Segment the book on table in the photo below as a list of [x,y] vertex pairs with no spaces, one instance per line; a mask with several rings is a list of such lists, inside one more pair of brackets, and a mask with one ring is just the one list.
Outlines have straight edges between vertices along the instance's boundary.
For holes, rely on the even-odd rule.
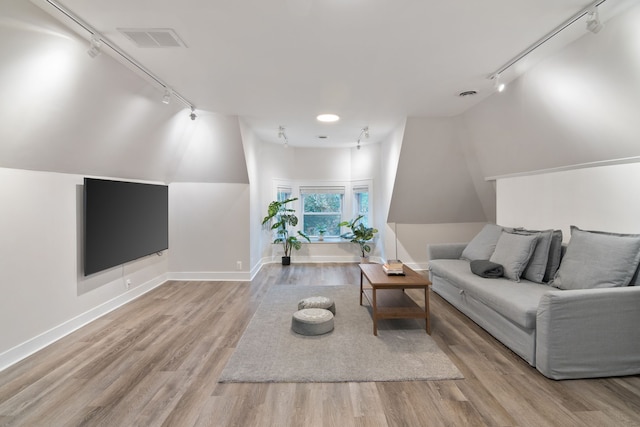
[[382,267],[384,272],[388,275],[404,275],[403,265],[401,261],[399,260],[388,260]]

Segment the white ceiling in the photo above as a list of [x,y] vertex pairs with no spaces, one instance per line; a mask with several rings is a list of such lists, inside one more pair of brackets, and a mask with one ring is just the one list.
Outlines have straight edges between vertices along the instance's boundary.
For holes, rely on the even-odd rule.
[[[405,116],[450,116],[460,114],[494,92],[488,76],[516,55],[570,17],[592,4],[591,0],[373,0],[64,0],[59,2],[194,104],[198,110],[239,116],[264,140],[278,143],[278,126],[285,126],[290,146],[354,146],[362,128],[369,125],[371,137],[362,144],[381,141]],[[117,28],[171,28],[183,39],[187,48],[137,48]],[[583,19],[535,53],[539,56],[551,54],[554,49],[586,34]],[[315,115],[326,112],[338,113],[342,120],[332,124],[320,124]],[[626,0],[609,0],[601,7],[613,10]],[[478,96],[459,98],[458,92],[476,89]],[[509,80],[526,66],[522,63],[510,70]],[[607,10],[602,10],[603,20],[608,19]],[[318,139],[319,134],[329,136],[324,140]]]

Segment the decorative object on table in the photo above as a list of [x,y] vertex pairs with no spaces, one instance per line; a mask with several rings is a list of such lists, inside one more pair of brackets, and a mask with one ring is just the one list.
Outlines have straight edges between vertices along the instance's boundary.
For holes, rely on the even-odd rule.
[[389,259],[384,265],[383,263],[383,268],[384,272],[388,275],[405,275],[402,261],[397,259]]
[[[295,227],[298,223],[298,219],[295,213],[295,209],[289,208],[286,205],[290,202],[298,200],[298,198],[291,198],[281,201],[272,201],[268,207],[268,214],[264,218],[262,222],[263,226],[271,224],[269,228],[276,231],[276,237],[273,241],[274,244],[279,243],[283,244],[284,253],[282,260],[282,265],[289,265],[291,260],[290,258],[292,249],[300,250],[302,243],[296,235],[290,235],[289,227]],[[310,242],[309,237],[301,231],[297,231],[297,235],[305,239]]]
[[341,235],[341,237],[359,245],[359,247],[361,254],[361,261],[364,263],[368,262],[368,254],[371,250],[371,247],[369,243],[375,236],[378,231],[376,228],[368,227],[361,221],[364,215],[360,215],[351,221],[344,221],[338,224],[340,227],[344,226],[350,229],[351,231]]

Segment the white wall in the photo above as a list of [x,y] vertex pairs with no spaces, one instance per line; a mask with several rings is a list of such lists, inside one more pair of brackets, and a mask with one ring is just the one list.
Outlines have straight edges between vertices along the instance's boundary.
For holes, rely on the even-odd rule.
[[[252,134],[251,139],[245,139],[245,149],[250,146],[253,153],[245,156],[249,158],[255,158],[256,182],[252,182],[252,187],[259,191],[259,209],[252,211],[252,223],[259,224],[266,214],[268,205],[275,197],[274,180],[313,182],[328,182],[372,179],[375,194],[373,198],[378,197],[376,187],[380,172],[380,144],[363,145],[360,151],[353,148],[325,148],[321,149],[288,147],[260,141]],[[353,244],[345,242],[327,242],[304,243],[302,249],[292,254],[292,262],[344,262],[357,261],[359,257],[357,247]],[[260,235],[260,262],[277,262],[282,255],[281,245],[272,245],[272,232],[258,227]],[[384,216],[382,212],[375,211],[373,220],[378,228],[382,228],[379,224]],[[378,257],[377,244],[371,256]],[[244,136],[250,134],[249,129],[243,129]],[[257,230],[252,227],[252,233]]]
[[[236,261],[242,261],[245,278],[248,274],[248,180],[238,119],[200,111],[196,121],[192,121],[183,105],[175,101],[166,106],[161,101],[163,91],[109,56],[106,52],[92,60],[87,54],[88,42],[27,1],[7,0],[2,2],[0,21],[0,92],[4,100],[0,104],[0,169],[0,196],[3,206],[0,213],[0,369],[166,280],[169,272],[169,250],[161,257],[152,256],[84,278],[80,270],[82,179],[83,175],[156,182],[222,182],[219,187],[202,184],[193,191],[177,192],[179,198],[192,205],[209,196],[220,197],[217,202],[198,206],[199,210],[170,218],[172,228],[201,213],[200,223],[190,222],[187,234],[198,228],[206,229],[219,213],[218,203],[234,215],[232,224],[240,230],[231,240],[228,235],[232,227],[211,230],[211,235],[223,234],[225,239],[240,243],[235,246],[217,246],[210,259],[205,260],[198,239],[192,248],[182,248],[173,263],[186,271],[216,271],[237,274]],[[176,247],[187,246],[179,233],[172,233]],[[228,194],[230,189],[240,192],[235,197]],[[127,278],[133,283],[128,291],[125,285]]]
[[262,234],[261,229],[262,211],[260,187],[260,157],[259,153],[260,141],[255,134],[245,123],[241,121],[240,126],[247,168],[247,172],[249,180],[249,247],[249,263],[246,267],[250,272],[252,278],[261,266]]
[[174,183],[169,186],[170,247],[172,251],[169,264],[172,279],[189,280],[249,280],[250,258],[250,226],[249,213],[250,193],[249,184],[196,183]]
[[[82,194],[83,176],[0,168],[0,197],[3,207],[0,211],[0,297],[0,369],[21,358],[101,315],[165,281],[167,270],[167,251],[163,257],[152,256],[87,277],[83,276],[81,259],[82,237]],[[131,280],[131,288],[127,290],[126,279]]]
[[600,230],[623,233],[640,233],[640,163],[630,163],[539,174],[528,176],[502,178],[497,180],[498,198],[497,205],[498,223],[507,226],[522,226],[534,229],[562,229],[565,242],[570,238],[570,225],[575,225],[583,229]]

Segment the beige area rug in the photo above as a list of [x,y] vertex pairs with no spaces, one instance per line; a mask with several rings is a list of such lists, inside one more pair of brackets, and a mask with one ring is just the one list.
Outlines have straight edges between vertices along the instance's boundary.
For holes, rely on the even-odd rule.
[[[220,376],[219,382],[358,382],[463,379],[461,373],[424,330],[424,322],[412,319],[381,320],[377,337],[373,335],[370,307],[359,305],[359,286],[301,286],[283,285],[273,287],[268,291]],[[311,337],[298,335],[291,330],[291,318],[300,299],[316,295],[332,297],[336,304],[336,315],[334,319],[335,330],[325,335]]]

